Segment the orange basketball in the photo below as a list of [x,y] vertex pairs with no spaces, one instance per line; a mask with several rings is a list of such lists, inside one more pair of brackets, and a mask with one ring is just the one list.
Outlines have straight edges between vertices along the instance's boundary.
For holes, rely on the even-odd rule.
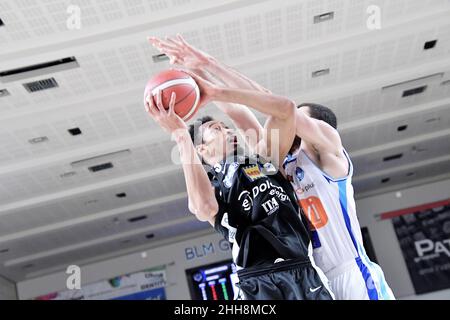
[[176,103],[174,109],[176,114],[185,121],[187,121],[193,117],[197,111],[199,105],[200,95],[199,87],[197,85],[194,79],[188,74],[184,72],[176,70],[167,70],[158,74],[149,80],[145,88],[144,97],[144,101],[150,93],[154,97],[154,101],[156,104],[156,94],[158,90],[162,90],[162,102],[165,107],[168,108],[172,92],[175,92],[176,96]]

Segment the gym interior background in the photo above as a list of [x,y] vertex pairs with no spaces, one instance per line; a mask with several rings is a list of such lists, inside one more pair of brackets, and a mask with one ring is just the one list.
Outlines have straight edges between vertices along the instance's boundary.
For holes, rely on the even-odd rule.
[[[190,42],[237,69],[275,93],[286,96],[297,102],[317,102],[331,107],[338,115],[340,134],[355,166],[354,183],[358,213],[368,251],[384,270],[388,282],[398,299],[450,299],[450,19],[450,2],[446,0],[214,0],[0,0],[0,299],[208,299],[231,298],[233,271],[228,244],[205,223],[197,222],[187,209],[186,192],[181,168],[171,162],[172,142],[145,113],[142,101],[143,87],[151,75],[168,68],[168,61],[147,42],[147,36],[162,36],[180,33]],[[70,276],[81,275],[81,290],[70,288]],[[216,107],[207,106],[209,113],[221,117]]]

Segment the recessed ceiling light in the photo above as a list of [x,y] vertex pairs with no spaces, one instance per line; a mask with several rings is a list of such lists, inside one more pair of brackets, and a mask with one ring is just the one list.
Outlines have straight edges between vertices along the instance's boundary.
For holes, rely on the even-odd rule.
[[397,154],[389,156],[383,158],[383,161],[389,161],[402,158],[403,154],[401,153],[399,154]]
[[386,183],[390,181],[390,180],[389,176],[388,178],[383,178],[381,181],[381,183]]
[[47,138],[49,137],[44,136],[33,138],[27,141],[31,144],[36,144],[46,142],[50,139]]
[[431,40],[433,41],[429,41],[425,42],[424,46],[424,50],[428,50],[434,48],[436,46],[437,40]]
[[405,175],[408,177],[410,177],[416,175],[416,173],[414,172],[410,172]]
[[25,265],[21,268],[25,269],[28,269],[34,267],[34,264],[26,264],[28,265]]
[[131,223],[136,222],[138,221],[147,219],[147,216],[145,215],[140,215],[142,216],[138,216],[130,218],[127,220]]
[[3,26],[4,26],[4,21],[3,23],[2,19],[0,19],[0,27]]
[[147,252],[143,252],[142,251],[141,256],[143,259],[147,258]]
[[82,134],[82,130],[81,132],[80,128],[77,127],[77,128],[68,129],[68,132],[72,135],[74,136]]
[[408,125],[401,125],[403,126],[399,126],[397,129],[399,132],[402,131],[406,130],[408,127]]
[[154,234],[152,232],[151,234],[147,234],[146,237],[147,239],[151,239],[154,238]]
[[116,197],[120,198],[124,198],[128,195],[124,192],[120,193],[118,193],[117,192]]
[[401,198],[402,197],[402,193],[399,191],[395,193],[395,195],[397,198]]

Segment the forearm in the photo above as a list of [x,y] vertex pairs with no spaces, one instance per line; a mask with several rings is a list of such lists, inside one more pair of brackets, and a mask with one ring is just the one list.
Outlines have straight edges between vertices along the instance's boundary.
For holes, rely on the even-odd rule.
[[293,102],[287,98],[259,91],[229,88],[225,88],[216,88],[212,98],[216,101],[241,104],[278,119],[283,120],[294,116],[295,106]]
[[244,89],[255,90],[259,91],[268,92],[269,91],[257,83],[231,67],[215,59],[210,59],[209,63],[205,64],[204,69],[214,75],[222,81],[227,87]]
[[[258,120],[252,111],[245,106],[237,104],[229,103],[225,102],[215,101],[215,105],[224,113],[230,118],[237,129],[240,130],[241,135],[244,137],[246,143],[250,148],[254,148],[260,140],[262,136],[262,127]],[[208,71],[201,69],[196,69],[195,73],[199,75],[205,79],[218,86],[222,86],[226,84],[211,75]]]
[[174,134],[174,138],[177,144],[180,154],[180,159],[182,163],[188,196],[189,206],[190,211],[196,215],[199,220],[204,221],[210,221],[212,217],[216,214],[218,210],[217,203],[212,186],[205,170],[197,154],[188,132],[181,131]]

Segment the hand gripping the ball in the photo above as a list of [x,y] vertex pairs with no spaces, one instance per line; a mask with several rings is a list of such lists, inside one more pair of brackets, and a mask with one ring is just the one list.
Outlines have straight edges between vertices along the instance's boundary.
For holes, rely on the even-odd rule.
[[175,92],[172,93],[168,108],[167,110],[162,103],[161,91],[156,92],[156,104],[151,95],[147,95],[145,99],[145,107],[147,112],[149,113],[159,126],[169,133],[174,134],[178,130],[187,130],[187,126],[185,122],[176,114],[174,110],[176,101],[176,96]]

